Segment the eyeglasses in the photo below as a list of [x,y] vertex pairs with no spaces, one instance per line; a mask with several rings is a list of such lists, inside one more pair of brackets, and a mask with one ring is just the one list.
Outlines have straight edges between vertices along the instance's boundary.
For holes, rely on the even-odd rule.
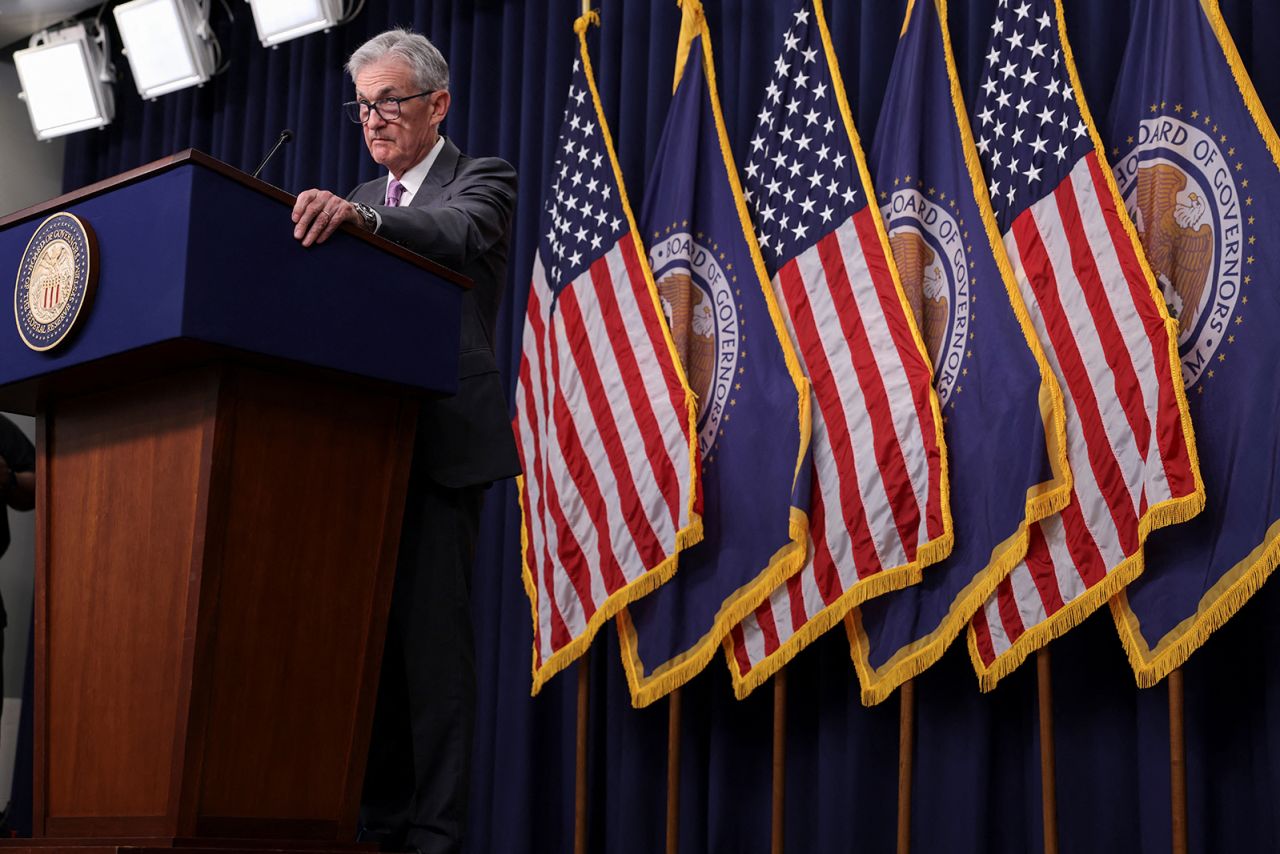
[[376,111],[379,116],[385,121],[392,121],[400,117],[403,102],[431,95],[440,90],[429,90],[411,96],[382,98],[374,102],[370,102],[362,99],[343,103],[343,107],[349,119],[354,123],[363,124],[367,122],[372,111]]

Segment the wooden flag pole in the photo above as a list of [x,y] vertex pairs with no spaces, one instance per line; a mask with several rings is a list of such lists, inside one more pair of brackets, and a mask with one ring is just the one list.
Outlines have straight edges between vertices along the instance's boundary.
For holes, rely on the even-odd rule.
[[676,688],[669,696],[667,792],[666,854],[678,854],[680,760],[680,744],[682,689]]
[[1176,854],[1188,854],[1188,825],[1187,802],[1186,763],[1184,731],[1184,692],[1183,675],[1179,667],[1170,673],[1167,680],[1169,701],[1170,729],[1170,759],[1172,826],[1172,851]]
[[587,733],[589,702],[589,662],[590,650],[588,649],[578,661],[576,737],[574,835],[574,854],[586,854],[587,850]]
[[914,694],[914,680],[907,680],[899,690],[900,707],[899,758],[897,833],[897,854],[910,854],[912,776],[913,771],[915,699]]
[[786,732],[787,698],[787,671],[784,667],[774,677],[772,792],[771,843],[771,854],[783,854],[784,848]]
[[1056,797],[1056,768],[1052,700],[1051,665],[1050,653],[1048,647],[1042,647],[1037,652],[1038,698],[1040,743],[1044,854],[1058,854],[1058,839]]

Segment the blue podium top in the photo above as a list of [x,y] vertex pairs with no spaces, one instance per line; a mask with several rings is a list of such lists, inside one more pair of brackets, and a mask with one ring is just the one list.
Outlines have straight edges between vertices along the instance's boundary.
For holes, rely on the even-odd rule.
[[65,342],[45,353],[29,349],[17,330],[11,290],[7,323],[0,323],[0,408],[29,412],[57,377],[95,367],[110,371],[110,361],[127,356],[131,367],[158,360],[223,353],[317,368],[405,387],[406,391],[448,394],[456,390],[459,327],[465,278],[387,241],[347,226],[323,244],[304,249],[292,236],[292,196],[201,153],[191,150],[0,219],[0,269],[16,274],[28,242],[46,216],[62,210],[76,215],[96,232],[100,268],[96,295]]

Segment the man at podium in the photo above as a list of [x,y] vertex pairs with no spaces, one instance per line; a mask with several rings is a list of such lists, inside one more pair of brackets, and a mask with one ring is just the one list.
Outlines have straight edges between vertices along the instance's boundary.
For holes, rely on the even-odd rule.
[[496,158],[469,158],[438,131],[450,105],[448,67],[441,53],[422,35],[398,28],[372,38],[353,53],[346,67],[355,83],[356,99],[344,105],[351,120],[361,126],[370,155],[390,174],[357,187],[345,198],[317,188],[299,194],[293,213],[294,235],[305,247],[324,242],[343,222],[367,229],[470,277],[475,286],[463,299],[459,384],[456,396],[424,403],[419,419],[362,804],[362,833],[388,850],[416,850],[426,854],[460,851],[466,816],[475,697],[474,650],[468,594],[481,505],[486,485],[520,472],[504,394],[491,343],[506,271],[509,225],[514,207],[516,176],[510,164]]

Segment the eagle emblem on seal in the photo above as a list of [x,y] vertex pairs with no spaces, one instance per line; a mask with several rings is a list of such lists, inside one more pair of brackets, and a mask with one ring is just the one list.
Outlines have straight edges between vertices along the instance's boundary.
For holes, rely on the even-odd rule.
[[936,364],[949,321],[948,286],[945,273],[937,263],[936,254],[919,233],[908,230],[901,230],[890,235],[891,250],[898,268],[904,292],[924,341],[930,360]]
[[705,400],[712,380],[715,351],[715,323],[708,294],[694,284],[691,276],[683,272],[677,272],[665,276],[656,282],[664,314],[666,315],[677,353],[686,370],[688,383],[700,400]]
[[1205,293],[1213,262],[1215,243],[1212,225],[1207,221],[1207,204],[1196,191],[1187,192],[1187,177],[1181,170],[1166,162],[1139,168],[1136,194],[1137,222],[1140,238],[1169,307],[1170,315],[1178,321],[1180,331],[1185,331],[1193,322]]

